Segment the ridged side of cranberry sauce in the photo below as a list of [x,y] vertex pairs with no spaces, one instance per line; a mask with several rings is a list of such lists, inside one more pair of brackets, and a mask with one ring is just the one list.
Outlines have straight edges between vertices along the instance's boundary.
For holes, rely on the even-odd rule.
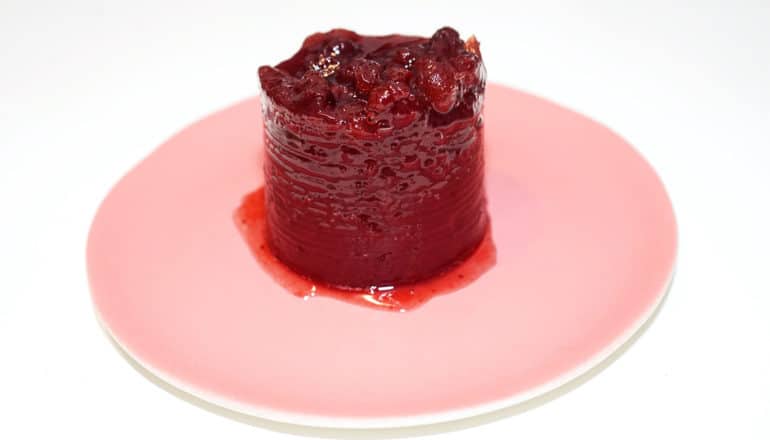
[[442,28],[429,39],[396,35],[377,37],[362,36],[342,29],[308,36],[298,54],[274,67],[263,66],[258,70],[263,91],[266,155],[265,165],[267,242],[275,256],[297,272],[325,284],[353,289],[415,282],[437,274],[474,251],[485,234],[487,223],[483,182],[483,144],[481,114],[485,75],[477,41],[472,37],[465,43],[452,28]]

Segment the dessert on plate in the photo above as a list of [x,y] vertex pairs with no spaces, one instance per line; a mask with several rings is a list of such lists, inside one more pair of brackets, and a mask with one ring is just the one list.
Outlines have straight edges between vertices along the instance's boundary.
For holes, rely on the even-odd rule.
[[310,35],[295,55],[275,66],[260,66],[266,157],[264,162],[266,243],[275,257],[299,274],[326,285],[353,290],[420,282],[441,273],[474,252],[488,231],[484,183],[483,126],[481,114],[485,84],[485,71],[477,41],[473,36],[464,42],[453,28],[444,27],[429,38],[397,35],[365,36],[341,29]]

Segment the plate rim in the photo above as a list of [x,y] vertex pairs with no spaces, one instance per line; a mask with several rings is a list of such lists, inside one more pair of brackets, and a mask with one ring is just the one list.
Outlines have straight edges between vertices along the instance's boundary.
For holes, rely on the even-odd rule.
[[243,415],[291,425],[333,429],[375,429],[406,428],[438,424],[470,418],[520,405],[578,380],[615,354],[621,352],[625,344],[644,333],[645,327],[661,308],[671,289],[676,274],[678,241],[671,270],[662,288],[643,314],[604,348],[577,366],[542,384],[506,398],[458,409],[413,415],[390,417],[333,417],[314,414],[282,411],[248,404],[223,397],[202,389],[177,378],[154,367],[128,348],[111,329],[97,307],[93,307],[98,323],[119,349],[139,366],[167,385],[217,407]]

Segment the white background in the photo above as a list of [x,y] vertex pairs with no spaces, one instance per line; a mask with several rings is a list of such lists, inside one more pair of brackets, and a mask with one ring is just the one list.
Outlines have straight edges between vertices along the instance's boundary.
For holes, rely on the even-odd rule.
[[256,69],[261,64],[277,62],[295,51],[306,33],[347,26],[365,33],[429,33],[445,23],[480,38],[490,78],[541,95],[600,120],[632,142],[658,170],[669,189],[677,213],[681,237],[677,279],[656,321],[634,346],[601,374],[558,399],[515,416],[441,435],[449,439],[477,439],[494,435],[525,439],[566,438],[648,439],[671,435],[675,438],[770,438],[770,53],[770,1],[537,2],[537,6],[508,1],[506,6],[475,0],[429,2],[407,1],[311,2],[277,1],[261,6],[257,1],[180,2],[0,1],[0,438],[95,436],[102,438],[291,438],[297,435],[242,423],[208,412],[169,394],[139,375],[112,347],[95,320],[90,303],[84,265],[84,249],[89,223],[102,197],[124,172],[161,142],[193,120],[257,92]]

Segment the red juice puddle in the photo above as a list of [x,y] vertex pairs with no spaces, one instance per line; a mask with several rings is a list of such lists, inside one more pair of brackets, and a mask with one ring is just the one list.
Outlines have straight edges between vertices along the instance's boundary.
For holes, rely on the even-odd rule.
[[266,220],[264,187],[246,196],[235,213],[234,218],[237,226],[255,258],[273,278],[295,296],[307,300],[316,296],[328,297],[354,304],[389,311],[404,312],[422,305],[434,297],[458,290],[474,282],[496,264],[496,249],[492,240],[491,227],[487,226],[485,235],[478,247],[466,258],[448,267],[443,273],[418,283],[393,286],[373,286],[368,289],[346,289],[325,285],[297,273],[285,265],[273,255],[266,241]]

